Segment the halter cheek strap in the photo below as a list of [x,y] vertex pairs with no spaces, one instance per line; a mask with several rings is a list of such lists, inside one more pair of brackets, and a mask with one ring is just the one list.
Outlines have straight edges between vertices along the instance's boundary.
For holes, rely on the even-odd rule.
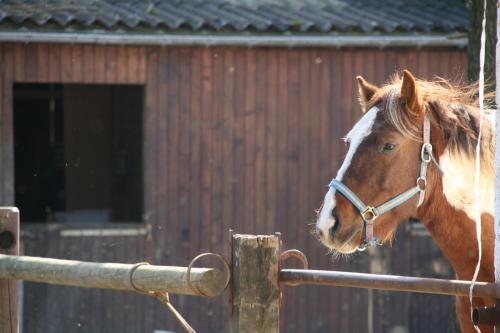
[[427,183],[427,170],[428,166],[431,161],[435,164],[441,174],[442,171],[434,157],[432,151],[432,146],[430,142],[430,120],[427,113],[424,118],[423,133],[423,142],[420,155],[421,160],[420,173],[415,186],[401,193],[395,197],[376,207],[367,205],[348,187],[339,180],[335,179],[330,182],[329,187],[340,192],[343,196],[351,202],[359,212],[364,222],[365,230],[365,238],[364,243],[359,250],[363,250],[370,246],[375,246],[381,244],[374,234],[374,223],[376,218],[401,205],[417,194],[419,194],[418,208],[423,203],[425,196],[425,191]]

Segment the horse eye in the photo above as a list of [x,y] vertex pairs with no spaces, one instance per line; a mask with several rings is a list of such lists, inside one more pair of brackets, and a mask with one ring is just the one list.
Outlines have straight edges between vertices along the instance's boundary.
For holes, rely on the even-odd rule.
[[383,152],[388,152],[393,151],[396,147],[396,145],[392,143],[386,143],[383,148]]

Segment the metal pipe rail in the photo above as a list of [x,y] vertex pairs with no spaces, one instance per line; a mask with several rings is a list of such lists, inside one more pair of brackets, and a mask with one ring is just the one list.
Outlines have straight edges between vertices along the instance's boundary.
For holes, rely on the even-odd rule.
[[[316,285],[322,285],[376,289],[392,291],[400,291],[446,295],[469,296],[470,281],[458,280],[452,280],[429,278],[359,273],[336,271],[292,269],[282,269],[279,276],[280,282],[293,286],[305,284]],[[473,291],[473,295],[477,297],[486,297],[500,299],[500,286],[494,283],[480,282],[476,282]]]
[[190,275],[191,287],[188,282],[187,267],[167,266],[160,266],[144,264],[99,263],[36,257],[4,255],[0,255],[0,279],[22,280],[52,284],[92,288],[101,288],[130,291],[167,292],[175,294],[216,296],[225,290],[225,280],[224,273],[216,269],[206,268],[191,268]]

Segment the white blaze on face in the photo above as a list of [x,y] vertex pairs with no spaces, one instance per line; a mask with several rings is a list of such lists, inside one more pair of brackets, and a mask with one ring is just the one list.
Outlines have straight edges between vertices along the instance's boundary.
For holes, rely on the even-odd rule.
[[[342,165],[338,171],[335,179],[341,181],[347,171],[358,148],[365,138],[371,133],[374,122],[379,110],[376,106],[367,111],[364,115],[355,125],[344,139],[350,143],[349,149]],[[331,213],[336,206],[335,195],[336,190],[330,188],[325,197],[323,205],[316,226],[322,232],[325,237],[328,237],[330,228],[334,226],[336,222]]]

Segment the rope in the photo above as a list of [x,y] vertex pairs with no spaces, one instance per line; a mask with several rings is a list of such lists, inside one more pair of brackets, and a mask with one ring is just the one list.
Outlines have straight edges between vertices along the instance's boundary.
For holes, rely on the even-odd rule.
[[155,293],[156,298],[169,309],[182,326],[188,333],[196,333],[196,332],[183,317],[175,308],[171,303],[169,299],[169,295],[167,292],[163,294],[161,293]]
[[[473,305],[473,290],[480,270],[482,257],[482,245],[481,241],[482,229],[481,215],[480,182],[480,177],[481,173],[480,166],[481,156],[480,151],[483,125],[484,103],[484,73],[485,51],[485,38],[486,10],[486,5],[487,1],[484,1],[481,38],[480,43],[480,57],[479,86],[479,99],[480,121],[479,130],[476,148],[475,172],[474,176],[475,204],[476,208],[475,212],[476,216],[475,219],[477,243],[478,247],[478,258],[476,266],[469,291],[469,298],[471,310],[471,317],[472,319]],[[481,333],[480,328],[476,325],[474,325],[476,332]]]
[[185,330],[188,333],[197,333],[189,324],[186,320],[177,310],[170,301],[168,292],[163,293],[143,290],[137,287],[134,282],[133,277],[135,271],[141,266],[146,265],[151,265],[147,262],[142,262],[134,264],[130,269],[128,275],[129,277],[129,284],[136,292],[156,297],[159,301],[171,311],[174,316]]
[[[140,262],[133,265],[128,272],[128,282],[132,289],[139,293],[145,294],[157,298],[163,305],[169,309],[187,333],[197,333],[189,324],[186,320],[177,310],[170,301],[169,294],[168,292],[158,292],[143,290],[137,287],[134,282],[133,275],[138,268],[144,265],[151,265],[147,262]],[[224,288],[222,291],[226,289],[229,283],[231,275],[231,270],[228,262],[222,255],[211,253],[202,253],[191,260],[187,269],[187,275],[186,277],[188,285],[195,294],[201,296],[210,297],[192,283],[191,278],[191,270],[195,262],[203,257],[210,256],[216,257],[218,259],[223,263],[226,273],[226,278]]]

